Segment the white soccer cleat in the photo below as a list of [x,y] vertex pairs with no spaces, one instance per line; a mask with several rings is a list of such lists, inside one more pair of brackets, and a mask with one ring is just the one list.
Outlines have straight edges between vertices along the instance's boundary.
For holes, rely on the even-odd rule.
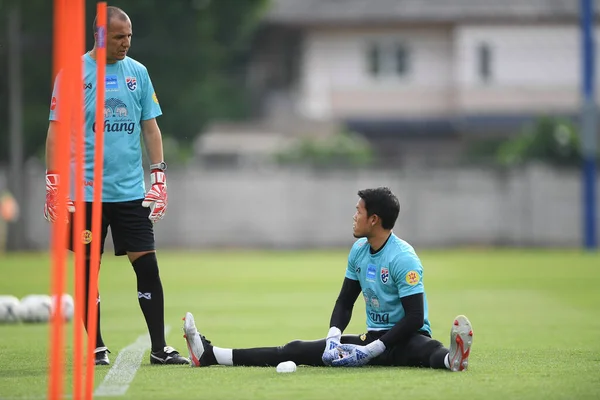
[[196,327],[193,315],[189,312],[187,312],[185,317],[183,318],[184,322],[183,328],[188,350],[191,362],[190,367],[200,367],[201,365],[200,361],[205,351],[203,341]]
[[449,363],[451,371],[462,371],[468,369],[468,360],[473,339],[473,332],[471,324],[467,317],[463,315],[460,315],[455,318],[451,331],[451,339],[449,353]]

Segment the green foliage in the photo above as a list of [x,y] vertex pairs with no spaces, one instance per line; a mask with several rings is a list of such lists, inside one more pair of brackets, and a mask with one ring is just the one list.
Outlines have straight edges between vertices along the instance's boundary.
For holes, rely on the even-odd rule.
[[369,143],[362,137],[355,133],[343,131],[330,136],[320,137],[311,137],[307,136],[299,139],[291,146],[287,149],[275,155],[277,161],[283,165],[299,165],[301,164],[321,167],[332,166],[366,166],[371,164],[373,160],[373,151]]
[[522,130],[519,135],[507,141],[500,146],[496,154],[498,162],[502,165],[509,166],[523,164],[532,161],[536,161],[558,166],[575,166],[581,163],[581,155],[579,137],[576,129],[573,123],[566,119],[554,117],[541,117],[531,124],[526,125]]
[[[212,119],[236,119],[245,118],[248,100],[243,87],[244,71],[253,33],[269,3],[265,0],[175,0],[168,2],[156,0],[145,1],[110,4],[123,7],[132,20],[134,38],[129,56],[145,64],[149,71],[163,110],[159,123],[164,135],[173,137],[182,145],[188,145]],[[44,145],[52,86],[52,14],[52,0],[28,0],[26,9],[21,3],[23,52],[22,67],[24,107],[24,131],[27,156],[36,155]],[[9,104],[7,70],[7,28],[0,30],[0,98],[0,120],[7,121]],[[86,0],[86,36],[87,50],[94,46],[91,31],[97,1]],[[8,124],[0,124],[0,162],[8,158]],[[10,6],[16,2],[0,0],[0,26],[5,27]]]

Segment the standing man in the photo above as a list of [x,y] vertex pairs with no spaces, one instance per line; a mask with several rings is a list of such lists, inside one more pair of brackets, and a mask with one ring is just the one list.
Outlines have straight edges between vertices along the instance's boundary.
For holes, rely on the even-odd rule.
[[[358,191],[359,198],[354,216],[353,233],[357,240],[350,251],[342,288],[334,307],[330,321],[330,329],[325,339],[310,341],[292,341],[284,346],[244,349],[231,349],[216,347],[198,332],[192,313],[187,312],[184,321],[184,331],[192,366],[199,367],[214,365],[273,366],[285,361],[314,366],[355,367],[366,365],[421,367],[459,371],[467,369],[473,335],[470,322],[465,316],[459,315],[454,319],[450,332],[450,345],[447,349],[439,341],[432,338],[425,292],[422,264],[413,247],[392,232],[399,212],[399,202],[395,195],[386,187]],[[361,293],[366,305],[366,317],[367,333],[360,335],[341,335],[351,320],[354,303]]]
[[[153,224],[163,217],[167,207],[166,165],[163,159],[162,135],[155,119],[162,113],[146,68],[140,63],[127,56],[132,36],[132,24],[127,14],[119,8],[110,6],[107,10],[106,62],[105,88],[96,88],[96,51],[98,40],[97,21],[94,22],[95,47],[83,56],[84,66],[84,80],[85,146],[85,182],[74,182],[85,187],[86,221],[85,231],[74,235],[84,241],[86,250],[86,300],[89,289],[90,245],[91,240],[101,240],[102,253],[106,236],[110,226],[116,256],[127,255],[137,277],[138,300],[148,328],[152,344],[150,359],[150,364],[188,364],[189,360],[166,344],[164,333],[164,298],[155,249]],[[91,233],[91,215],[93,196],[96,90],[105,90],[104,121],[105,137],[102,206],[102,233],[100,238],[92,238]],[[44,214],[48,221],[55,222],[59,205],[66,203],[57,199],[57,188],[60,178],[56,173],[55,146],[59,123],[57,109],[60,105],[56,81],[51,106],[46,146],[46,198]],[[100,321],[100,299],[99,294],[97,298],[98,322],[95,356],[95,365],[109,365],[108,350],[101,336]],[[150,163],[151,190],[145,191],[140,133],[142,133]],[[72,222],[72,213],[76,212],[73,201],[67,198],[66,205]],[[73,250],[72,235],[68,249]]]

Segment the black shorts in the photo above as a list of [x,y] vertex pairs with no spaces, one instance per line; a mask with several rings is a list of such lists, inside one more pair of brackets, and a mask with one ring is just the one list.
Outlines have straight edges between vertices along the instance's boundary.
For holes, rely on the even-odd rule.
[[[141,206],[143,199],[124,202],[106,203],[102,203],[102,216],[101,253],[104,253],[104,245],[109,226],[110,228],[114,246],[115,256],[121,256],[125,255],[129,252],[136,252],[151,251],[155,250],[155,242],[152,222],[148,218],[151,209]],[[91,232],[92,228],[92,202],[86,202],[86,218],[84,230],[81,234],[74,236],[81,238],[85,245],[86,256],[90,256],[92,236]],[[68,242],[69,250],[74,251],[73,244],[73,236],[74,214],[71,214],[69,224],[70,226],[68,230],[70,233]]]

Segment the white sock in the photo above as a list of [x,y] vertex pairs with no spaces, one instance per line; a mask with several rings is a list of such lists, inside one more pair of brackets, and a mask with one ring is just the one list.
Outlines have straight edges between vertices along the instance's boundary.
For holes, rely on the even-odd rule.
[[444,363],[447,369],[450,369],[449,356],[449,352],[445,357],[444,359]]
[[213,352],[215,357],[218,364],[223,365],[232,366],[233,364],[233,360],[232,349],[228,349],[216,347],[213,347]]

